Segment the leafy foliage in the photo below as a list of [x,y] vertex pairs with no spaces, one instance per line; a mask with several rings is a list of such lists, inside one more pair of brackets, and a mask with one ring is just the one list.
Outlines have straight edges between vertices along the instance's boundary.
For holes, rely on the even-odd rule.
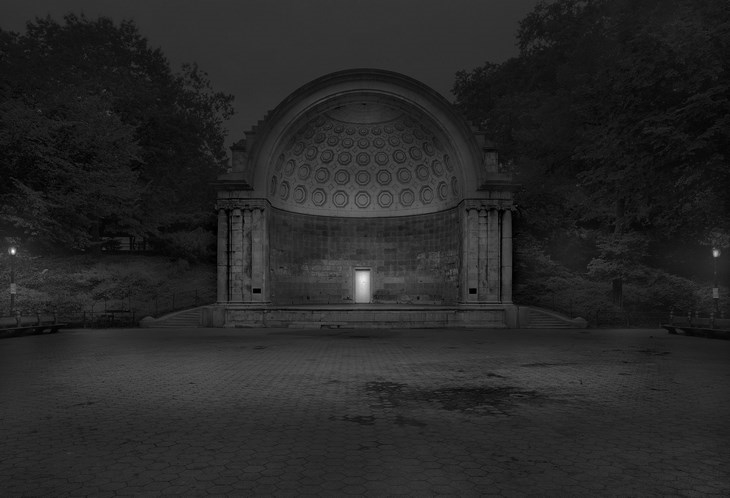
[[68,14],[62,25],[49,18],[29,22],[23,35],[0,30],[0,107],[0,162],[5,180],[0,187],[0,233],[73,249],[84,249],[97,242],[100,235],[124,232],[154,239],[169,231],[192,230],[211,221],[214,193],[209,184],[222,169],[225,158],[223,121],[232,115],[232,97],[212,90],[207,75],[194,64],[184,65],[180,73],[173,73],[160,49],[152,50],[130,20],[117,25],[107,18],[92,20]]
[[[724,0],[559,0],[541,3],[521,22],[518,34],[519,56],[500,64],[491,64],[457,73],[454,89],[458,104],[469,119],[478,123],[500,147],[503,158],[517,165],[517,180],[524,185],[517,197],[521,215],[516,224],[518,244],[527,236],[545,253],[561,258],[564,264],[576,259],[586,262],[584,275],[605,282],[618,277],[631,284],[661,284],[649,277],[653,266],[675,262],[669,271],[683,271],[680,265],[694,262],[654,252],[658,249],[680,253],[703,251],[698,244],[711,238],[715,244],[726,242],[730,231],[730,170],[727,153],[730,142],[730,13]],[[569,238],[580,253],[560,255],[554,248],[564,246]]]

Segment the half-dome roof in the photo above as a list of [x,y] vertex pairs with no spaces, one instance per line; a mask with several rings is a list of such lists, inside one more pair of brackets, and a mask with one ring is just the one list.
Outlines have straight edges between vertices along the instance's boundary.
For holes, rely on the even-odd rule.
[[480,153],[469,127],[446,100],[430,88],[406,76],[379,70],[350,70],[325,76],[300,88],[279,105],[262,125],[249,151],[249,170],[254,172],[254,189],[267,197],[273,206],[289,211],[334,216],[398,216],[440,211],[455,206],[464,196],[465,191],[477,187],[475,167],[480,165]]

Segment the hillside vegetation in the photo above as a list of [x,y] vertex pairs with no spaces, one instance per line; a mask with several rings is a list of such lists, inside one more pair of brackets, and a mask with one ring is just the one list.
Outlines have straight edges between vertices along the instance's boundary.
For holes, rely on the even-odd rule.
[[[102,312],[106,309],[134,311],[137,317],[155,314],[155,300],[160,313],[172,307],[172,295],[178,296],[176,307],[185,303],[192,303],[197,291],[199,305],[215,301],[215,265],[208,263],[189,264],[185,259],[174,259],[163,256],[135,255],[109,255],[39,256],[20,254],[16,262],[16,280],[18,287],[16,309],[28,313],[44,310],[56,310],[62,314],[86,312]],[[5,282],[9,282],[9,271],[7,257],[3,257],[0,266],[0,277]],[[9,294],[3,291],[0,301],[3,315],[9,313]]]

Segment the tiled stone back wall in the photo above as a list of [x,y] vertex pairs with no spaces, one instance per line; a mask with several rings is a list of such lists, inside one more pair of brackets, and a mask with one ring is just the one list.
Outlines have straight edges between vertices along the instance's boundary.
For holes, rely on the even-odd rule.
[[354,302],[354,269],[359,268],[371,268],[371,290],[374,303],[451,304],[457,303],[460,243],[457,209],[424,215],[386,218],[341,218],[306,215],[273,209],[270,228],[271,270],[271,299],[274,304],[341,304]]

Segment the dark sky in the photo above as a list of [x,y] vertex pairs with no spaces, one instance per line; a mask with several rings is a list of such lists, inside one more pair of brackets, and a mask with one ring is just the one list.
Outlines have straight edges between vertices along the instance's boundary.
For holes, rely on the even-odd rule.
[[195,62],[208,73],[215,89],[235,95],[236,116],[227,123],[229,144],[242,136],[244,131],[298,87],[324,74],[348,68],[369,67],[396,71],[418,79],[452,100],[451,90],[456,70],[475,68],[486,61],[500,62],[517,54],[515,36],[519,21],[536,5],[536,0],[164,0],[1,0],[0,5],[0,25],[2,29],[23,32],[26,20],[50,15],[59,21],[68,11],[91,18],[106,16],[115,20],[132,19],[153,48],[160,47],[176,70],[184,62]]

